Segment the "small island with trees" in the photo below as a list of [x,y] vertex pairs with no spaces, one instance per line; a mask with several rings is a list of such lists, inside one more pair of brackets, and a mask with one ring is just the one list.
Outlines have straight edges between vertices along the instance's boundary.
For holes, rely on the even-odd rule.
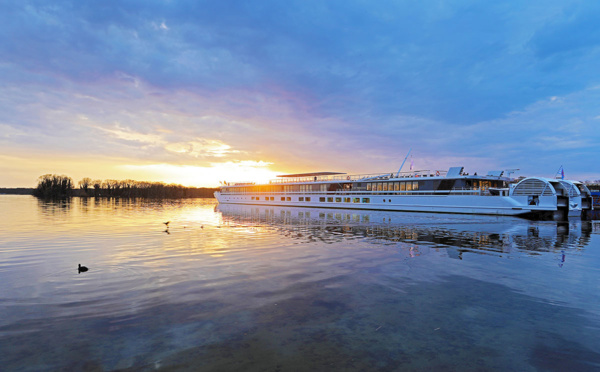
[[33,189],[25,188],[0,189],[0,193],[10,194],[33,195],[39,198],[50,199],[76,197],[115,198],[146,198],[150,199],[177,198],[213,198],[217,188],[208,188],[188,187],[176,184],[167,184],[160,182],[152,182],[129,180],[94,180],[90,178],[84,178],[78,182],[76,187],[73,179],[65,175],[47,174],[39,177],[37,187]]

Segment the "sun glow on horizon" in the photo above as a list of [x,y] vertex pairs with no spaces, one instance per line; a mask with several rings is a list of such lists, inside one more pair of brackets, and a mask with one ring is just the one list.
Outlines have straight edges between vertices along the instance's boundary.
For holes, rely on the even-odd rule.
[[186,186],[201,187],[215,187],[219,186],[221,182],[245,182],[264,183],[273,178],[281,172],[272,171],[268,168],[272,163],[260,161],[242,161],[238,162],[214,163],[207,167],[199,166],[163,164],[139,165],[124,165],[119,167],[135,174],[140,177],[152,180],[160,180],[163,182],[179,184]]

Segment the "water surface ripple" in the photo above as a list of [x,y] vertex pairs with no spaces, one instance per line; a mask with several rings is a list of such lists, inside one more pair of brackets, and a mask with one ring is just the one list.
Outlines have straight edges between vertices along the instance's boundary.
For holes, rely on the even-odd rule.
[[[600,224],[573,219],[564,223],[532,221],[506,217],[219,205],[208,199],[157,201],[110,199],[73,199],[69,201],[44,202],[28,196],[0,196],[0,212],[4,226],[0,233],[0,364],[2,371],[125,370],[361,371],[486,370],[551,371],[587,371],[600,369]],[[79,263],[90,267],[86,273],[76,270]]]

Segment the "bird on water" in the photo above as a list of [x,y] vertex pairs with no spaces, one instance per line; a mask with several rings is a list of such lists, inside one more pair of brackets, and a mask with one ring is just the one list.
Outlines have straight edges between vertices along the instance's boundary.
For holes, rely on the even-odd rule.
[[163,224],[165,224],[168,228],[170,221],[166,221],[168,222],[163,222]]
[[85,266],[81,266],[83,265],[79,264],[78,269],[78,273],[84,272],[88,271],[88,268]]

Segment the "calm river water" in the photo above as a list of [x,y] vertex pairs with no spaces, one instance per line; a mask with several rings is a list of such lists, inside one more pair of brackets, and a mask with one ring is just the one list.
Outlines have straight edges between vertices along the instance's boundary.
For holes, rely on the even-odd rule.
[[[571,219],[568,223],[536,222],[515,218],[411,213],[217,205],[214,200],[148,201],[79,199],[48,204],[29,196],[0,196],[0,369],[4,371],[198,370],[215,371],[425,371],[435,370],[581,371],[600,370],[600,224]],[[78,263],[90,268],[78,274]]]

